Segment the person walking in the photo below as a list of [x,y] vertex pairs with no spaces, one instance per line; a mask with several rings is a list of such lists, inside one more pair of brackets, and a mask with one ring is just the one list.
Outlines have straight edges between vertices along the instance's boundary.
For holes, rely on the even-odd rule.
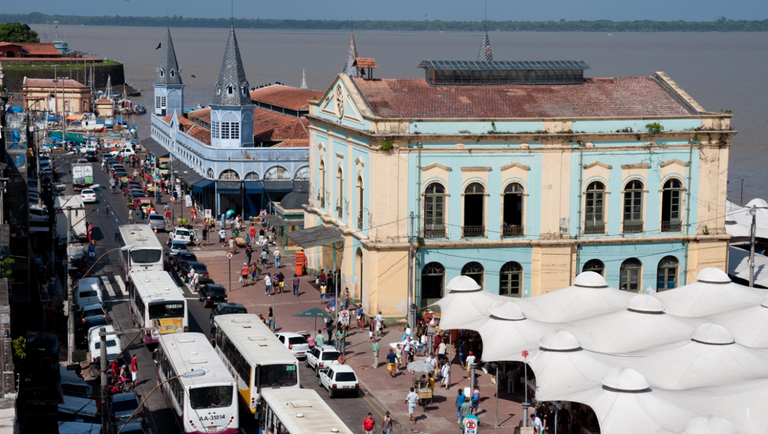
[[328,336],[328,340],[329,344],[333,344],[333,321],[329,319],[327,323],[326,324],[326,331]]
[[396,371],[399,372],[400,370],[400,366],[402,362],[403,358],[402,357],[402,348],[401,344],[397,344],[397,349],[395,350],[397,363],[396,367]]
[[245,251],[247,262],[247,263],[251,263],[251,260],[253,251],[252,247],[248,244]]
[[299,288],[300,280],[296,273],[294,276],[292,280],[293,293],[297,298],[299,295]]
[[477,415],[480,397],[479,385],[475,385],[471,399],[472,410],[472,414]]
[[451,367],[449,362],[447,362],[442,365],[441,372],[442,377],[441,382],[442,386],[440,386],[446,389],[446,390],[449,389],[450,383],[450,375]]
[[225,246],[226,230],[222,229],[218,232],[218,233],[222,247],[224,247]]
[[248,285],[248,281],[249,267],[247,262],[246,262],[241,269],[241,282],[243,286],[244,287]]
[[397,358],[395,352],[394,354],[394,350],[390,347],[389,353],[388,353],[386,357],[387,359],[387,368],[390,374],[390,377],[393,378],[395,377],[395,370]]
[[408,406],[408,410],[410,419],[414,425],[416,423],[414,414],[417,406],[420,400],[418,396],[413,387],[410,388],[410,393],[406,396],[405,401]]
[[468,375],[471,371],[471,370],[475,365],[476,361],[476,357],[474,355],[472,351],[469,351],[468,356],[466,359],[466,367]]
[[340,322],[337,328],[336,336],[337,348],[340,352],[343,355],[345,351],[345,342],[346,334],[343,326],[342,326]]
[[[91,240],[88,246],[89,257],[91,258],[95,258],[95,241]],[[90,237],[90,233],[89,231],[89,235]]]
[[271,278],[269,273],[265,273],[265,279],[264,277],[265,287],[265,294],[267,295],[271,295],[272,289],[272,283]]
[[460,417],[459,423],[462,423],[463,419],[468,416],[472,414],[472,405],[469,397],[464,397],[464,401],[462,405],[461,405],[459,409]]
[[364,313],[362,304],[358,305],[358,308],[356,316],[357,322],[357,328],[362,330],[363,326],[363,319]]
[[322,332],[321,330],[317,330],[318,334],[315,337],[315,342],[316,346],[320,346],[321,348],[324,344],[325,346],[325,336]]
[[267,252],[263,250],[261,253],[261,259],[262,265],[265,269],[268,261],[268,254]]
[[272,307],[271,306],[268,310],[267,324],[269,328],[270,328],[273,332],[275,328],[274,319],[274,315]]
[[411,350],[411,341],[409,337],[406,337],[403,350],[403,358],[405,361],[407,367]]
[[[208,228],[207,225],[203,227],[202,232],[202,241],[204,245],[207,245],[208,232]],[[250,259],[249,257],[249,261],[250,263]]]
[[383,320],[381,311],[379,311],[375,318],[376,326],[376,336],[380,336],[382,332]]
[[320,283],[320,293],[321,303],[325,303],[326,299],[326,295],[327,287],[324,281]]
[[375,426],[376,425],[375,421],[372,417],[372,413],[368,413],[366,418],[364,419],[362,423],[362,427],[364,434],[374,434]]
[[138,373],[137,359],[137,355],[135,353],[132,357],[130,368],[131,374],[131,383],[132,387],[136,386],[137,377]]
[[256,229],[253,223],[252,223],[249,229],[249,233],[251,240],[255,240],[256,233]]
[[372,367],[377,369],[378,365],[379,361],[378,362],[379,354],[379,345],[378,341],[374,340],[372,345],[373,357],[373,363]]
[[229,251],[234,254],[236,253],[235,247],[236,245],[235,241],[236,235],[232,234],[234,235],[229,239]]
[[[457,409],[458,423],[461,423],[462,419],[461,412],[461,408],[464,403],[465,397],[464,393],[463,392],[463,388],[460,387],[458,391],[458,392],[455,404]],[[470,407],[471,409],[471,404]]]
[[280,264],[281,254],[277,246],[276,246],[274,251],[273,254],[276,268],[280,268]]
[[382,420],[381,427],[382,434],[390,434],[392,427],[392,423],[390,413],[389,411],[386,411],[385,415]]

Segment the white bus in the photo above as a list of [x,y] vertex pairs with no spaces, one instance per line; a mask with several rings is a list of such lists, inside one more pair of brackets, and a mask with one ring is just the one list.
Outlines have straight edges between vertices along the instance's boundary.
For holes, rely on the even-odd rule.
[[141,224],[121,225],[118,230],[117,237],[118,247],[122,247],[128,245],[133,245],[132,249],[125,251],[118,251],[120,263],[123,274],[124,281],[128,282],[131,273],[139,271],[164,271],[164,254],[162,245],[149,225]]
[[235,379],[242,399],[246,407],[257,417],[256,406],[263,388],[284,388],[292,390],[299,390],[300,386],[299,382],[298,361],[293,355],[255,314],[230,314],[216,316],[214,322],[213,341],[217,352]]
[[[157,377],[167,404],[182,433],[206,433],[237,434],[239,427],[237,392],[234,380],[208,341],[203,333],[179,333],[170,335],[164,335],[160,338],[158,347],[153,355],[157,368]],[[204,371],[201,375],[194,371]]]
[[164,271],[142,271],[131,274],[127,287],[130,301],[129,307],[136,327],[141,328],[153,328],[142,334],[144,344],[156,344],[161,334],[188,332],[188,317],[187,304],[183,292],[177,285],[169,273]]
[[328,433],[353,434],[352,432],[314,390],[308,389],[293,390],[283,389],[265,389],[262,393],[257,407],[259,424],[259,434],[305,434]]

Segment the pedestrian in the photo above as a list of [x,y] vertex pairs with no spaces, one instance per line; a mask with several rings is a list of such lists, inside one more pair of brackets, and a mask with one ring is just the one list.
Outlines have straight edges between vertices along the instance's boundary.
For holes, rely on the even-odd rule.
[[374,320],[373,318],[369,318],[370,320],[368,325],[369,331],[369,339],[372,343],[373,342],[375,338],[374,333],[374,328],[375,330],[374,324]]
[[224,230],[225,230],[226,222],[225,214],[223,212],[221,215],[221,229]]
[[272,281],[269,273],[266,273],[265,276],[264,280],[265,284],[265,294],[267,295],[271,295],[272,289]]
[[250,268],[250,273],[251,281],[254,282],[258,277],[258,267],[256,263],[252,261]]
[[198,287],[200,275],[197,271],[194,271],[190,284],[190,287],[193,292],[197,292],[198,291]]
[[95,241],[91,241],[89,245],[88,246],[89,257],[94,258],[95,258]]
[[358,305],[358,309],[356,317],[357,319],[357,327],[358,329],[362,329],[363,321],[363,317],[364,313],[363,309],[362,304]]
[[276,245],[274,252],[273,253],[276,268],[280,268],[280,265],[281,253]]
[[[208,231],[208,227],[206,226],[204,226],[202,230],[202,240],[204,245],[207,245]],[[250,263],[250,258],[249,261]]]
[[461,405],[459,409],[460,417],[459,424],[466,417],[472,414],[472,405],[469,397],[464,397],[464,401],[462,405]]
[[236,237],[233,233],[233,235],[229,240],[229,248],[231,253],[236,253],[235,248],[235,239]]
[[137,361],[137,356],[135,353],[132,357],[130,369],[131,371],[131,379],[132,387],[135,387],[137,379],[138,372]]
[[397,344],[396,350],[395,351],[397,360],[397,364],[396,369],[399,373],[400,367],[402,363],[402,354],[403,356],[402,348],[401,344]]
[[133,223],[133,219],[132,212],[133,214],[133,209],[129,209],[128,212],[129,219],[129,223]]
[[196,209],[194,208],[192,208],[190,212],[191,212],[191,216],[194,221],[196,221]]
[[337,349],[341,352],[339,353],[344,354],[345,350],[345,342],[346,334],[344,329],[341,325],[341,323],[339,323],[337,327],[336,335]]
[[252,223],[249,230],[250,239],[253,240],[257,239],[256,238],[255,236],[256,232],[256,229],[253,223]]
[[376,425],[375,421],[372,417],[372,413],[368,413],[366,418],[364,419],[362,423],[362,427],[364,434],[374,434],[375,426]]
[[267,324],[270,329],[274,331],[274,316],[272,307],[269,307],[268,311]]
[[479,385],[475,385],[472,396],[471,401],[472,408],[473,413],[471,414],[477,415],[480,397]]
[[109,208],[108,204],[105,208],[106,217],[107,216],[109,216]]
[[403,355],[405,362],[406,360],[406,365],[407,365],[409,358],[409,357],[411,350],[411,345],[410,338],[406,337],[406,338],[403,349]]
[[447,362],[446,350],[446,346],[445,342],[441,341],[439,346],[438,347],[438,361],[441,362]]
[[410,419],[414,425],[416,423],[414,414],[416,407],[420,400],[418,396],[413,387],[410,388],[410,393],[406,396],[405,401],[408,405],[408,410]]
[[261,260],[263,267],[267,268],[266,267],[268,260],[268,254],[266,251],[262,251],[261,255]]
[[476,357],[474,356],[472,351],[469,351],[468,356],[466,359],[466,368],[468,373],[470,373],[471,369],[471,368],[475,366]]
[[317,330],[318,334],[315,337],[315,342],[316,346],[323,347],[321,346],[325,345],[325,337],[321,330]]
[[381,335],[382,331],[383,322],[382,313],[383,312],[379,311],[375,318],[376,326],[376,335],[379,336]]
[[441,382],[442,386],[440,386],[446,389],[446,390],[449,389],[450,383],[450,375],[451,367],[449,362],[445,362],[447,363],[444,363],[441,369],[441,373],[442,377]]
[[329,344],[333,343],[332,335],[333,331],[333,321],[329,319],[328,318],[328,322],[326,324],[326,330],[328,337]]
[[463,391],[463,388],[459,387],[459,388],[455,405],[457,409],[458,423],[461,423],[462,419],[461,414],[461,408],[464,402],[465,398]]
[[220,242],[222,245],[223,248],[225,246],[226,230],[222,229],[217,233],[219,234]]
[[320,287],[320,291],[321,303],[325,303],[326,301],[326,297],[327,287],[325,283],[326,282],[321,282]]
[[531,421],[531,425],[535,434],[539,434],[542,433],[542,429],[543,429],[542,423],[539,417],[535,414],[531,414],[530,417]]
[[386,411],[385,415],[382,420],[381,427],[382,434],[390,434],[392,426],[392,423],[389,411]]
[[395,377],[395,370],[397,358],[395,352],[394,354],[394,350],[390,347],[389,353],[388,353],[386,357],[387,359],[387,368],[390,374],[390,377],[393,378]]
[[243,285],[244,287],[248,285],[248,279],[249,269],[247,261],[243,266],[241,270],[241,275],[240,282],[244,284]]
[[252,247],[248,244],[245,251],[247,262],[250,263],[251,261],[253,251]]
[[462,368],[462,369],[466,369],[465,358],[465,357],[467,353],[467,347],[465,341],[461,341],[461,342],[458,349],[459,357],[459,361]]
[[374,340],[372,345],[373,357],[373,363],[372,367],[377,369],[378,365],[379,349],[379,345],[378,341]]
[[298,297],[299,295],[299,286],[300,280],[296,273],[294,276],[292,280],[293,294],[294,295]]

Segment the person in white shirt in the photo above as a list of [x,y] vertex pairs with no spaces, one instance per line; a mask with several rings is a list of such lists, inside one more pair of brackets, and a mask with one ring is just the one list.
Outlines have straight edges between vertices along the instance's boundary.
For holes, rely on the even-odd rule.
[[534,434],[538,434],[542,433],[542,428],[543,428],[541,420],[534,414],[530,414],[531,421],[531,425],[534,429]]
[[442,378],[441,383],[443,388],[448,389],[450,385],[450,369],[451,371],[450,363],[444,363],[441,370]]
[[376,328],[376,334],[377,336],[381,335],[382,329],[382,324],[383,320],[382,315],[380,310],[376,317],[375,316]]
[[444,342],[441,342],[438,347],[438,361],[445,361],[447,360],[446,353],[446,346]]
[[408,405],[408,409],[411,421],[414,425],[416,423],[414,415],[415,410],[419,400],[418,394],[416,394],[413,387],[411,387],[410,392],[406,397],[405,401]]
[[467,368],[467,372],[470,372],[471,368],[475,365],[476,361],[476,357],[474,356],[472,351],[469,351],[468,356],[466,359]]

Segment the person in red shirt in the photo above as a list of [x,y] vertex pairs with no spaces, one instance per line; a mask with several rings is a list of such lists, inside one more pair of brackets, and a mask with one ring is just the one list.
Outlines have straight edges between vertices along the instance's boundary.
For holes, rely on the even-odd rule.
[[241,279],[243,286],[243,287],[248,286],[248,278],[249,268],[247,263],[244,263],[244,264],[241,270]]
[[368,413],[366,418],[363,420],[362,424],[362,428],[364,432],[364,434],[372,434],[374,433],[375,425],[375,421],[372,417],[372,413]]
[[134,354],[131,361],[131,381],[132,387],[135,387],[137,378],[138,371],[137,362],[137,355]]
[[255,240],[256,239],[255,235],[256,233],[256,229],[254,225],[252,224],[250,228],[250,236],[251,240]]

